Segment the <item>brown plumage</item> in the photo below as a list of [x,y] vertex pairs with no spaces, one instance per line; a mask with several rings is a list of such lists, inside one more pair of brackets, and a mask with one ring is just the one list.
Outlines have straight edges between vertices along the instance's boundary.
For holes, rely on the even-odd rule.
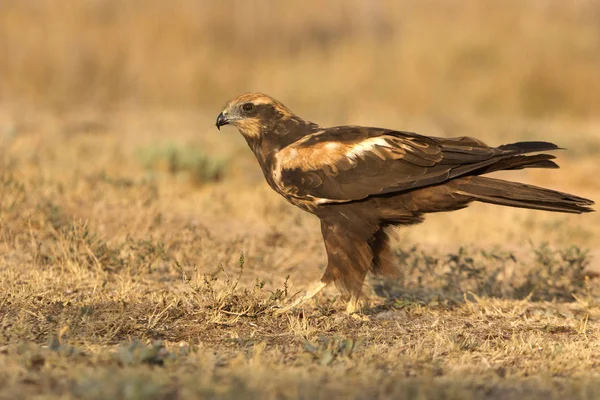
[[529,185],[480,176],[495,171],[528,168],[558,168],[550,154],[529,154],[559,149],[556,145],[546,142],[522,142],[494,147],[470,137],[446,138],[430,137],[408,132],[357,126],[322,128],[295,115],[281,103],[266,95],[249,92],[229,102],[217,119],[217,128],[230,123],[237,127],[254,153],[269,185],[291,203],[319,217],[329,263],[323,277],[300,298],[281,311],[287,310],[311,298],[329,283],[335,283],[340,290],[349,295],[348,312],[355,312],[367,272],[392,276],[397,270],[391,252],[387,231],[389,227],[422,223],[423,214],[461,209],[473,201],[517,207],[578,214],[592,211],[593,201],[569,194]]

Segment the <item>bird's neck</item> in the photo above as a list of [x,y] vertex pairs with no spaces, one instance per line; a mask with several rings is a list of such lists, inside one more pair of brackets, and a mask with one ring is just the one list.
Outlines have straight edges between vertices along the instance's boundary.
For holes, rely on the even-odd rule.
[[253,137],[244,135],[250,147],[256,156],[261,166],[278,151],[306,136],[316,132],[321,129],[318,125],[312,122],[304,120],[295,116],[275,121],[269,125],[261,127],[261,134]]
[[262,136],[266,141],[271,142],[274,147],[278,150],[287,146],[306,136],[316,132],[321,129],[318,125],[312,122],[303,120],[299,117],[292,115],[291,117],[280,119],[271,125],[273,126],[265,127],[265,131]]
[[273,167],[274,158],[278,151],[306,136],[316,132],[321,129],[318,125],[309,121],[305,121],[298,117],[292,116],[292,117],[276,121],[269,126],[261,126],[261,135],[255,136],[251,136],[243,135],[256,157],[263,173],[270,186],[277,190],[275,183],[273,181],[271,168]]

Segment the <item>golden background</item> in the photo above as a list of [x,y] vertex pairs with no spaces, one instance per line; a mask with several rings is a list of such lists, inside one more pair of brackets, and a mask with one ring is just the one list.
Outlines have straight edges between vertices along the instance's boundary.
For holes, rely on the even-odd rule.
[[[556,152],[561,169],[510,171],[494,175],[600,200],[600,0],[261,1],[257,0],[5,0],[0,2],[0,387],[12,398],[39,394],[93,398],[248,398],[331,398],[335,396],[481,399],[532,398],[598,398],[600,311],[594,271],[600,271],[600,218],[598,214],[570,215],[477,204],[465,210],[428,216],[421,226],[398,230],[394,245],[405,268],[396,300],[365,289],[376,308],[361,321],[341,315],[334,288],[303,310],[276,319],[268,314],[284,288],[292,295],[320,275],[326,261],[318,220],[285,202],[268,187],[244,139],[231,127],[217,131],[213,123],[227,101],[245,91],[259,91],[272,95],[302,117],[325,126],[357,124],[406,130],[434,136],[475,136],[494,146],[519,140],[549,140],[569,150]],[[154,346],[159,338],[165,347],[160,354],[134,346]],[[243,252],[243,276],[236,277]],[[365,344],[353,354],[355,341]]]

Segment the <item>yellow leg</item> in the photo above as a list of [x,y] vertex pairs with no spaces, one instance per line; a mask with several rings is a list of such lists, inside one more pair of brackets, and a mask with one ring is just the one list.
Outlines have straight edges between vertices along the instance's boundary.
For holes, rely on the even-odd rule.
[[360,312],[363,307],[363,303],[364,299],[360,299],[359,296],[352,295],[348,303],[346,311],[349,316],[354,319],[361,321],[368,321],[369,317],[365,315]]
[[360,311],[360,300],[358,296],[356,295],[351,295],[351,297],[348,302],[347,305],[346,311],[348,314],[352,314],[357,312]]
[[327,286],[327,283],[319,281],[314,284],[310,286],[307,290],[305,294],[286,306],[275,311],[273,315],[279,315],[284,313],[298,306],[303,304],[312,298],[317,294],[324,288]]

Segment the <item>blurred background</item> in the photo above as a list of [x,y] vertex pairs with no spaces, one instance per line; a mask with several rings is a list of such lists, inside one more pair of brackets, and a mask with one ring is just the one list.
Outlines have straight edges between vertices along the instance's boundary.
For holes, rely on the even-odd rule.
[[369,1],[365,0],[292,1],[262,0],[145,0],[55,0],[0,1],[0,98],[3,103],[30,104],[58,109],[87,106],[109,109],[122,106],[179,108],[188,107],[215,112],[222,103],[241,92],[254,90],[269,93],[314,115],[332,113],[342,119],[351,114],[373,112],[412,115],[445,116],[457,113],[478,114],[490,117],[507,116],[586,119],[598,116],[600,99],[600,2],[596,0],[510,0],[506,1],[480,0]]
[[[278,224],[306,221],[306,228],[318,236],[318,222],[292,208],[268,189],[257,165],[241,136],[233,129],[215,130],[214,120],[226,102],[244,91],[260,91],[274,96],[302,117],[327,126],[351,123],[400,129],[436,136],[475,136],[495,145],[517,140],[548,140],[570,149],[559,154],[560,171],[536,170],[514,171],[502,176],[600,199],[598,156],[600,152],[600,0],[327,0],[280,1],[274,0],[52,0],[0,0],[0,165],[23,182],[31,182],[29,197],[51,198],[64,215],[81,217],[106,238],[119,238],[134,231],[151,236],[154,220],[198,220],[224,235],[271,233]],[[470,211],[430,217],[431,223],[406,231],[407,239],[441,244],[486,241],[500,243],[531,239],[567,241],[600,248],[598,216],[577,217],[505,208],[475,205]],[[141,215],[138,191],[150,187],[152,212]],[[472,223],[463,226],[467,212]]]

